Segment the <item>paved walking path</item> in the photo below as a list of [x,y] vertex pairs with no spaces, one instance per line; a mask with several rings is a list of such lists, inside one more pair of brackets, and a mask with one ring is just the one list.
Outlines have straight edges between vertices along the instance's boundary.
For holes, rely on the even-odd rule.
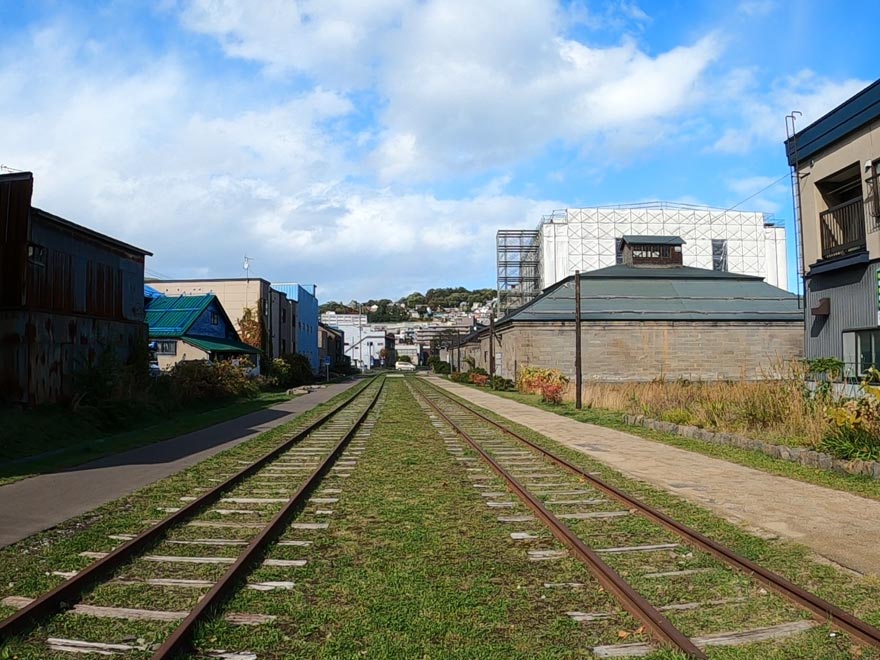
[[55,473],[40,475],[0,487],[0,547],[6,546],[178,472],[228,448],[243,442],[292,419],[353,386],[356,382],[350,381],[320,389],[275,406],[174,438],[106,457]]
[[864,574],[880,574],[880,502],[855,495],[770,474],[733,463],[676,448],[611,429],[584,423],[491,394],[432,377],[430,381],[472,402],[594,458],[626,475],[649,483],[688,499],[743,527],[755,527],[808,546],[818,554],[838,564]]

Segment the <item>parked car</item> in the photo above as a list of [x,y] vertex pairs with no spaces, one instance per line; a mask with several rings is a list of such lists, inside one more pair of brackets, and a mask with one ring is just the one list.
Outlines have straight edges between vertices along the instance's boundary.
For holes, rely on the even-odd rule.
[[395,369],[402,371],[416,371],[416,366],[410,362],[400,361],[395,362]]

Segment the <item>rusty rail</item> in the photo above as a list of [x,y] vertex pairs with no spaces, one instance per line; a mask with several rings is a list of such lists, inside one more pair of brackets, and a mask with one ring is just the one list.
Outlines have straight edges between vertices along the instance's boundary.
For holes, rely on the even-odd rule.
[[292,437],[190,503],[165,518],[59,585],[0,622],[0,646],[14,636],[26,631],[39,620],[51,616],[79,600],[83,593],[93,585],[103,580],[124,563],[136,556],[164,537],[167,531],[191,518],[202,509],[216,502],[229,489],[253,474],[330,420],[338,413],[347,407],[367,389],[374,379],[371,379],[348,399],[323,415]]
[[508,485],[531,510],[545,523],[556,538],[571,550],[575,557],[585,564],[588,569],[605,589],[614,595],[623,608],[640,621],[655,639],[661,643],[678,649],[692,658],[703,660],[707,658],[706,654],[633,588],[615,571],[581,541],[574,532],[548,510],[539,499],[534,496],[484,450],[469,434],[450,418],[432,401],[423,392],[419,392],[432,409],[458,433]]
[[330,469],[375,405],[384,386],[384,377],[371,402],[336,445],[331,452],[311,474],[284,506],[250,543],[244,551],[183,621],[152,656],[154,660],[169,660],[188,650],[197,627],[207,617],[237,588],[239,581],[263,555],[266,549],[283,531],[299,507],[303,505],[315,486]]
[[736,553],[719,543],[592,475],[566,460],[524,437],[458,400],[437,386],[429,383],[432,389],[474,415],[528,446],[552,462],[583,479],[595,488],[676,534],[686,542],[709,553],[727,565],[752,577],[811,614],[818,622],[827,623],[873,647],[880,648],[880,630],[814,594],[805,590],[779,575]]

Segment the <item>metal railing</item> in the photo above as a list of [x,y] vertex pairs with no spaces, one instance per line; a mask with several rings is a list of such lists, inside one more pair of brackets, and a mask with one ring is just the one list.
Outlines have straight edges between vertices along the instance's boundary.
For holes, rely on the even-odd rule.
[[865,208],[864,202],[860,197],[845,203],[835,206],[820,214],[820,224],[822,251],[822,259],[830,259],[846,255],[866,248]]

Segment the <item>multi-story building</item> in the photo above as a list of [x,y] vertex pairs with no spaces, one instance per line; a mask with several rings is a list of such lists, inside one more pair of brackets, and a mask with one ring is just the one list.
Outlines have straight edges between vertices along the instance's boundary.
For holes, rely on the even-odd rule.
[[295,351],[308,358],[313,371],[317,372],[319,365],[319,307],[316,295],[316,286],[311,284],[307,287],[294,283],[273,283],[272,288],[286,295],[288,299],[294,303],[296,308],[294,329],[295,339]]
[[144,321],[143,283],[145,259],[151,253],[31,206],[34,176],[28,172],[0,175],[0,398],[29,405],[67,400],[74,392],[74,382],[78,371],[86,369],[105,353],[110,352],[122,364],[146,347],[147,327]]
[[806,304],[805,353],[808,358],[833,357],[846,362],[849,375],[860,376],[871,366],[880,365],[880,84],[878,80],[822,117],[791,136],[786,142],[788,162],[796,176],[795,196],[800,209],[798,223],[801,236]]
[[706,207],[658,202],[625,206],[560,210],[543,217],[536,230],[500,230],[497,234],[497,263],[499,307],[502,312],[526,303],[546,288],[578,271],[585,272],[621,263],[621,239],[625,236],[677,236],[683,239],[683,260],[685,266],[757,276],[774,286],[785,288],[787,284],[785,228],[771,223],[763,213],[715,209]]
[[267,280],[256,278],[235,278],[231,279],[158,280],[149,282],[151,287],[169,296],[187,295],[194,296],[215,294],[232,321],[240,335],[244,335],[240,323],[247,310],[260,321],[262,330],[260,346],[270,360],[291,353],[297,352],[295,329],[296,325],[296,305],[282,292],[275,290]]
[[374,366],[393,364],[395,347],[395,336],[391,333],[368,324],[367,314],[338,314],[334,312],[326,312],[321,315],[320,322],[332,328],[336,328],[344,332],[344,352],[350,359],[353,366],[362,369],[368,369]]

